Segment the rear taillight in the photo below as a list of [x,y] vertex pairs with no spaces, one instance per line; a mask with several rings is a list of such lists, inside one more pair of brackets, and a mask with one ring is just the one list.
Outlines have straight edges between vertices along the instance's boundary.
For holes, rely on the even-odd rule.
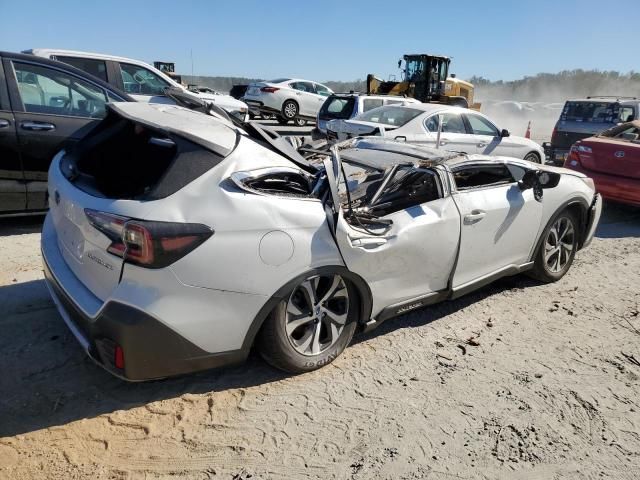
[[552,132],[551,139],[551,143],[552,145],[556,143],[557,129],[555,126]]
[[274,93],[280,89],[277,87],[271,87],[265,86],[260,89],[261,92],[266,93]]
[[120,345],[116,345],[114,351],[114,366],[119,369],[124,369],[125,365],[124,356],[124,352],[121,346]]
[[202,224],[177,223],[135,220],[129,218],[88,209],[84,211],[90,223],[98,230],[108,237],[112,241],[106,251],[122,258],[127,262],[148,268],[163,268],[173,263],[195,249],[205,241],[213,234],[213,230]]
[[581,165],[581,154],[585,154],[589,155],[592,154],[592,148],[585,145],[581,145],[579,141],[576,144],[572,145],[568,156],[565,162],[565,166],[569,166],[568,167]]

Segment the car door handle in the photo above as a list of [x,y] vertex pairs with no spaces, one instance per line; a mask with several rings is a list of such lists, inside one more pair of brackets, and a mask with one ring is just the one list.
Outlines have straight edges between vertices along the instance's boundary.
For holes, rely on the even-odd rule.
[[38,131],[50,131],[55,129],[55,125],[50,123],[38,122],[25,121],[20,124],[20,127],[25,130]]
[[486,214],[486,212],[482,210],[472,210],[471,213],[464,216],[464,223],[468,225],[471,224],[477,223],[479,221],[483,219]]
[[486,147],[487,145],[487,143],[481,142],[482,143],[478,143],[477,146],[477,147],[482,148]]
[[0,119],[0,128],[5,128],[9,126],[10,124],[10,122],[4,119]]
[[370,248],[375,248],[383,245],[387,243],[387,240],[384,238],[360,238],[351,240],[352,246],[356,247],[365,248],[365,249]]

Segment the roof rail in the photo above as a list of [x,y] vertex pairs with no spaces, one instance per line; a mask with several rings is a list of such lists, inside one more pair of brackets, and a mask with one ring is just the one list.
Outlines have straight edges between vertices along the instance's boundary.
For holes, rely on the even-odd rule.
[[588,99],[601,98],[614,98],[619,100],[622,99],[636,100],[639,97],[623,96],[622,96],[602,95],[597,95],[593,96],[589,96],[585,97]]

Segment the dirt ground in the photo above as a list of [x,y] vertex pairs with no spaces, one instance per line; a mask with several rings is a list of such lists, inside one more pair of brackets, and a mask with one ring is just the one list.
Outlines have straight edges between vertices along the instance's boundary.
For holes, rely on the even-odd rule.
[[591,247],[579,254],[569,274],[557,284],[541,285],[524,277],[508,278],[459,300],[437,305],[391,321],[370,335],[358,337],[335,363],[311,374],[288,376],[269,367],[255,354],[243,366],[143,384],[128,384],[112,377],[87,359],[50,302],[41,273],[38,242],[41,219],[1,220],[0,229],[0,479],[282,479],[603,479],[636,479],[640,477],[640,211],[607,205],[599,232]]

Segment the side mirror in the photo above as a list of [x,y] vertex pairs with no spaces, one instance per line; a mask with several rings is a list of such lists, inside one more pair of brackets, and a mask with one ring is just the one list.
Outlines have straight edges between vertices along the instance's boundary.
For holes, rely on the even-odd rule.
[[559,184],[561,177],[559,173],[543,171],[537,171],[537,179],[540,186],[542,189],[555,188]]
[[538,185],[539,180],[538,179],[538,172],[534,170],[527,170],[522,178],[518,183],[521,190],[526,190],[534,187]]
[[500,136],[501,138],[505,138],[510,136],[510,132],[506,129],[502,129]]

